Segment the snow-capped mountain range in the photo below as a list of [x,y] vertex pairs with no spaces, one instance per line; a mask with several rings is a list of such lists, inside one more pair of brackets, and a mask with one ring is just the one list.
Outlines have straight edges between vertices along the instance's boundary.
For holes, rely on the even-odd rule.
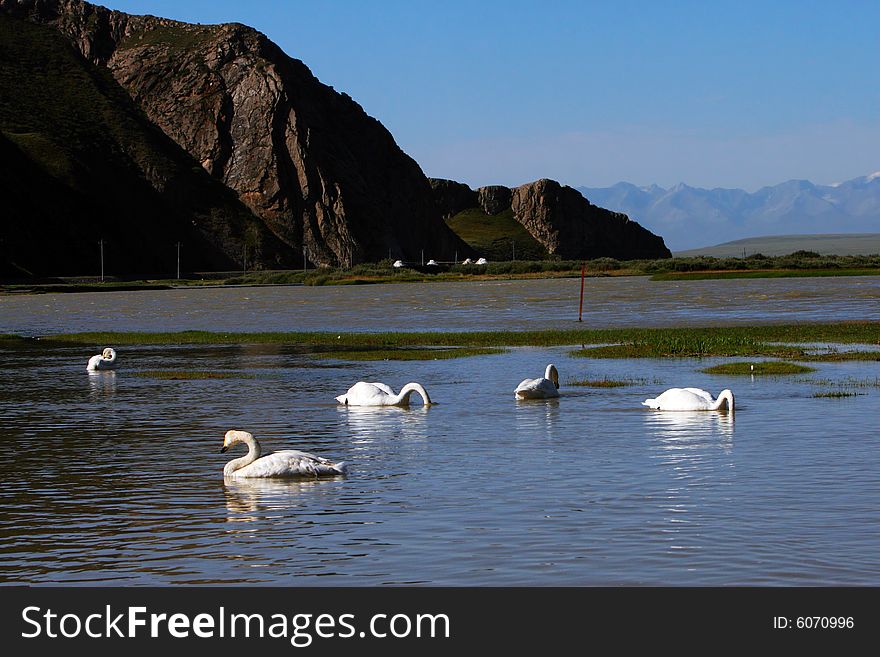
[[593,204],[624,213],[650,230],[664,237],[667,245],[673,252],[755,236],[772,235],[830,233],[861,233],[880,232],[880,171],[869,175],[830,185],[817,185],[805,180],[792,180],[749,193],[741,189],[714,188],[708,189],[691,187],[683,183],[667,189],[655,185],[640,187],[624,182],[605,188],[577,187],[579,191]]

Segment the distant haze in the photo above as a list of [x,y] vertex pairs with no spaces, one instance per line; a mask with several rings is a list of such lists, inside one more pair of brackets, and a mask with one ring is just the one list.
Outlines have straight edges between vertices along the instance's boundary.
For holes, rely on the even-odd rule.
[[867,255],[880,254],[880,233],[847,233],[845,234],[788,235],[747,238],[712,246],[702,247],[690,250],[674,252],[673,256],[690,256],[739,257],[758,254],[769,256],[787,255],[797,251],[810,251],[824,255]]
[[624,213],[653,232],[663,236],[668,247],[675,252],[714,245],[757,236],[781,236],[826,233],[880,233],[880,172],[832,185],[817,185],[805,180],[794,180],[763,188],[751,193],[738,189],[717,188],[707,189],[680,184],[667,189],[656,185],[640,187],[624,182],[603,188],[577,187],[579,191],[596,205]]

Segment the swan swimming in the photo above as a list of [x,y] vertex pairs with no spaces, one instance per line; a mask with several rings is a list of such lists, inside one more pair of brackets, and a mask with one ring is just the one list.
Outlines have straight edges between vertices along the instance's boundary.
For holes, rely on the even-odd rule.
[[734,412],[734,394],[728,389],[723,390],[716,399],[707,391],[695,388],[671,388],[655,398],[645,400],[642,404],[653,409],[672,411],[728,410]]
[[87,371],[111,370],[116,368],[116,353],[114,349],[110,348],[103,349],[102,354],[93,356],[88,360]]
[[245,456],[231,460],[223,468],[224,477],[243,478],[292,477],[302,476],[313,477],[342,475],[346,473],[347,467],[344,462],[334,463],[322,457],[296,450],[284,450],[261,456],[260,445],[251,433],[239,430],[228,430],[225,435],[221,453],[225,453],[233,445],[240,442],[247,445],[249,451]]
[[531,399],[542,399],[559,397],[558,387],[559,388],[557,368],[552,364],[548,364],[543,378],[531,379],[526,379],[521,382],[515,390],[515,398],[520,400]]
[[432,404],[429,396],[424,387],[417,383],[407,383],[401,390],[399,394],[395,394],[392,388],[383,383],[376,382],[370,383],[361,381],[352,386],[345,394],[337,396],[336,400],[341,404],[353,406],[408,406],[410,397],[413,392],[418,393],[426,406]]

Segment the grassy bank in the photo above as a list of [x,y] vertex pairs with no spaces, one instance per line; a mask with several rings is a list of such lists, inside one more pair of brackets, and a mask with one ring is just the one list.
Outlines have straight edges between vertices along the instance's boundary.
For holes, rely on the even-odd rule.
[[[750,326],[709,327],[580,329],[533,331],[334,333],[326,332],[280,332],[246,333],[191,331],[167,333],[80,333],[43,336],[40,340],[49,343],[123,346],[141,344],[277,344],[301,347],[310,351],[329,353],[337,357],[364,359],[443,357],[459,357],[489,353],[498,348],[524,346],[581,346],[572,355],[594,358],[647,358],[724,356],[763,357],[810,361],[880,360],[880,322],[840,322],[826,323]],[[877,351],[839,351],[812,355],[800,343],[866,344],[877,345]],[[464,352],[450,351],[442,354],[432,351],[439,347],[470,349]],[[419,354],[417,350],[427,350],[431,352]]]
[[799,374],[813,372],[815,368],[784,361],[760,361],[756,362],[738,362],[721,364],[701,370],[705,373],[721,375],[782,375]]
[[799,270],[795,269],[773,270],[738,271],[705,271],[683,272],[668,272],[651,276],[651,281],[706,280],[780,278],[822,277],[845,276],[880,276],[880,268],[844,269],[831,269],[807,269]]
[[393,268],[391,260],[361,264],[348,268],[322,268],[305,270],[264,271],[188,274],[184,279],[112,280],[103,283],[83,278],[0,284],[0,293],[40,293],[147,290],[212,285],[230,286],[289,285],[352,285],[385,283],[450,282],[565,277],[579,277],[583,263],[589,277],[647,275],[656,281],[713,279],[880,275],[880,256],[822,256],[809,252],[799,252],[787,256],[765,257],[758,254],[744,258],[696,257],[621,261],[611,258],[596,258],[585,262],[554,259],[491,261],[485,265],[466,265],[445,263],[433,268],[412,262],[402,268]]

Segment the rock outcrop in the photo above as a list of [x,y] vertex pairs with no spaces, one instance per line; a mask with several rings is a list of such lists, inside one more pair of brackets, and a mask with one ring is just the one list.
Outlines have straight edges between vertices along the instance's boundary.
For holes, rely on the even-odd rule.
[[466,209],[479,205],[479,195],[466,184],[446,179],[429,178],[436,205],[440,211],[443,218],[447,219]]
[[672,257],[661,236],[655,235],[623,214],[610,211],[593,205],[576,190],[552,180],[542,179],[512,190],[511,206],[515,217],[552,254],[571,259],[610,257],[622,260],[664,258]]
[[418,165],[399,149],[390,133],[349,97],[319,82],[302,62],[286,55],[262,33],[241,24],[193,25],[150,16],[134,16],[75,0],[0,0],[0,9],[10,15],[57,28],[93,65],[107,69],[149,119],[215,178],[236,192],[237,196],[301,262],[303,248],[313,264],[345,266],[389,256],[415,260],[423,247],[437,258],[450,258],[455,249],[466,253],[467,247],[446,227],[434,203],[431,187]]
[[477,190],[478,198],[478,204],[485,213],[489,215],[495,215],[511,207],[512,195],[511,190],[507,187],[496,185],[482,187]]
[[619,259],[647,259],[672,257],[661,236],[655,235],[623,214],[610,211],[593,205],[576,190],[552,180],[543,179],[512,189],[496,185],[479,188],[476,192],[466,185],[454,181],[431,179],[436,203],[446,218],[468,209],[479,208],[487,215],[493,216],[510,209],[514,217],[549,254],[569,259],[608,257]]

